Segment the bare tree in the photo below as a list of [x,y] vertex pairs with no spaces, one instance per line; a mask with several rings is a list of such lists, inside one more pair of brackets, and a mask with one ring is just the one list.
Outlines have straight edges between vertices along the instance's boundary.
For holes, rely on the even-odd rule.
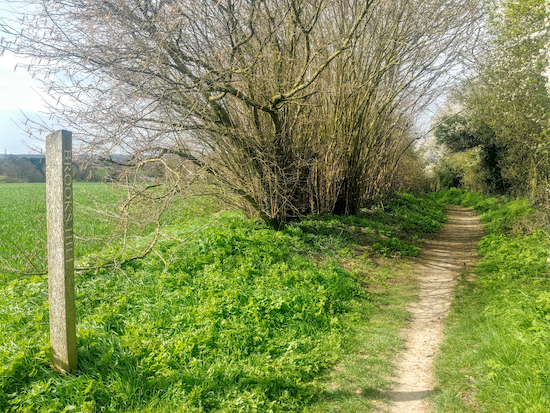
[[339,62],[340,66],[333,66],[334,74],[325,87],[331,90],[329,101],[334,104],[324,105],[328,138],[330,142],[328,161],[321,166],[324,170],[326,188],[320,190],[320,202],[325,204],[323,209],[340,213],[356,213],[361,205],[385,196],[400,187],[398,183],[400,162],[405,152],[410,150],[412,141],[419,136],[415,131],[415,119],[443,90],[442,86],[449,78],[448,73],[460,63],[460,56],[477,42],[476,32],[479,28],[478,23],[483,15],[483,9],[478,1],[410,1],[404,2],[395,1],[378,4],[354,45],[354,50]]
[[479,0],[343,0],[330,2],[326,0],[210,0],[206,1],[152,0],[26,0],[37,12],[30,17],[21,16],[22,32],[3,28],[16,39],[3,46],[35,61],[27,68],[42,79],[57,103],[50,106],[54,116],[77,132],[88,154],[123,152],[139,161],[170,152],[201,168],[221,187],[239,196],[249,210],[268,222],[281,223],[311,212],[355,213],[363,201],[388,192],[401,155],[411,143],[410,125],[416,113],[431,100],[433,88],[467,45],[480,12]]

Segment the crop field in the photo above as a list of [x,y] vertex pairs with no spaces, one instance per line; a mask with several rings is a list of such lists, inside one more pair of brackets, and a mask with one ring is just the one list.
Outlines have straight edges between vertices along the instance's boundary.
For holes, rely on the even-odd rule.
[[[16,184],[3,185],[0,189],[0,252],[1,261],[0,265],[4,271],[11,269],[15,271],[34,273],[46,271],[46,188],[44,183]],[[76,243],[76,255],[80,257],[103,249],[103,240],[108,238],[114,232],[113,219],[113,205],[120,197],[120,192],[116,187],[102,184],[88,184],[74,183],[75,207],[80,213],[76,215],[74,222],[75,232],[79,238]]]
[[[47,276],[41,273],[45,268],[44,185],[0,185],[1,276],[0,281],[0,411],[39,412],[278,412],[373,411],[381,395],[377,390],[389,385],[392,357],[400,346],[398,332],[408,317],[404,306],[414,297],[414,283],[405,274],[407,266],[404,256],[419,254],[422,233],[437,231],[445,217],[443,207],[436,202],[407,194],[383,208],[352,217],[325,216],[307,219],[277,231],[236,211],[222,211],[214,200],[203,198],[177,200],[164,214],[161,229],[139,223],[139,210],[131,215],[135,226],[132,237],[120,237],[119,218],[124,192],[117,187],[100,184],[75,184],[75,231],[81,239],[77,251],[77,266],[116,255],[150,241],[152,231],[162,233],[145,257],[109,267],[94,266],[76,272],[78,370],[66,376],[56,374],[50,367],[47,290]],[[145,212],[155,209],[141,202]]]
[[[127,188],[113,184],[93,183],[74,183],[74,202],[75,214],[74,221],[76,266],[84,267],[94,262],[103,262],[114,257],[120,260],[138,254],[143,245],[151,241],[155,223],[144,216],[156,216],[154,211],[160,207],[147,199],[129,206],[125,205],[128,198]],[[44,183],[5,184],[0,189],[0,274],[19,273],[35,274],[47,272],[46,257],[46,188]],[[196,218],[207,216],[220,209],[219,205],[213,200],[204,197],[197,199],[181,199],[171,204],[160,218],[165,226],[176,225],[191,214]]]

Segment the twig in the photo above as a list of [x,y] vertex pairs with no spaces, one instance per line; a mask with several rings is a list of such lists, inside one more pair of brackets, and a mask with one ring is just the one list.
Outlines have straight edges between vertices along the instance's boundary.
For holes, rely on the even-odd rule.
[[163,272],[166,273],[168,270],[169,265],[159,252],[157,250],[153,249],[152,252],[154,252],[163,262],[165,266],[165,268]]
[[25,272],[11,268],[0,266],[0,269],[9,273],[14,274],[25,276],[41,276],[46,275],[49,273],[47,271],[37,272]]

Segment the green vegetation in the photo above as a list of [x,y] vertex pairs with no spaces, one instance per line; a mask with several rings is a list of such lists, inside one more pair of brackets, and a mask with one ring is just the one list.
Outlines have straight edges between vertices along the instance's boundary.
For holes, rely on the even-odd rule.
[[[46,271],[46,188],[44,183],[29,183],[27,184],[12,184],[0,186],[0,275],[3,271],[37,273]],[[74,197],[75,207],[78,211],[74,223],[75,232],[79,238],[76,243],[76,256],[83,257],[105,249],[104,242],[114,234],[117,228],[117,201],[121,196],[120,188],[113,185],[82,183],[74,183]]]
[[[177,208],[183,218],[164,223],[163,236],[145,258],[132,261],[117,268],[78,272],[76,279],[79,370],[67,376],[58,375],[49,366],[47,277],[1,272],[0,295],[0,411],[39,412],[79,411],[84,412],[199,412],[362,411],[371,411],[390,375],[390,360],[400,344],[398,333],[407,316],[404,306],[414,295],[414,282],[402,276],[404,260],[389,257],[416,255],[420,249],[420,233],[436,231],[444,219],[443,208],[436,201],[407,194],[383,207],[352,217],[329,216],[312,218],[277,231],[256,220],[245,219],[240,213],[228,211],[218,214],[212,224],[213,201],[182,201]],[[43,241],[43,207],[39,197],[44,186],[2,186],[0,199],[12,208],[2,210],[2,219],[16,220],[21,225],[13,228],[24,238],[32,227],[38,243]],[[110,186],[85,186],[86,191],[104,199],[114,195]],[[89,214],[87,224],[99,231],[106,230]]]
[[436,362],[436,372],[439,390],[433,398],[435,412],[550,412],[550,275],[548,234],[543,230],[544,216],[537,213],[524,198],[508,201],[503,198],[484,198],[479,195],[457,190],[438,193],[440,201],[473,207],[481,214],[487,233],[479,245],[481,260],[474,274],[465,274],[459,283],[445,332],[446,337]]
[[0,207],[0,264],[2,268],[11,268],[21,270],[43,270],[46,246],[45,237],[46,232],[45,201],[45,184],[10,184],[1,186]]
[[[550,173],[550,32],[548,3],[543,0],[501,0],[486,2],[489,12],[486,28],[486,43],[483,48],[473,51],[476,57],[469,76],[461,81],[450,94],[450,103],[438,120],[442,122],[435,131],[435,135],[454,155],[440,163],[438,172],[441,188],[461,187],[469,190],[516,196],[526,196],[548,204],[550,201],[547,190]],[[465,154],[457,158],[456,153]]]
[[[136,197],[135,193],[120,185],[99,183],[79,183],[74,183],[74,202],[76,214],[74,219],[76,266],[83,267],[115,261],[120,262],[125,259],[138,255],[150,244],[155,237],[154,230],[158,227],[184,225],[188,217],[208,214],[220,209],[219,202],[205,197],[192,197],[168,205],[166,209],[153,197]],[[6,184],[0,187],[0,272],[35,274],[43,274],[46,270],[46,188],[44,183]],[[135,202],[128,202],[129,197]]]

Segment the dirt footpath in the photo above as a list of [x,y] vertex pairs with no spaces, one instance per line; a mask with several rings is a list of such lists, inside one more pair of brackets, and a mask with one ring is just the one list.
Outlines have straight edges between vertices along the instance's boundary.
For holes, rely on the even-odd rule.
[[477,258],[477,243],[482,235],[482,231],[478,217],[472,209],[455,206],[448,206],[448,220],[440,233],[432,239],[427,241],[424,249],[414,269],[418,275],[419,285],[419,300],[409,307],[411,318],[410,325],[402,332],[406,348],[397,359],[396,368],[395,384],[388,394],[392,404],[384,410],[394,413],[429,413],[430,407],[426,397],[434,390],[433,369],[433,360],[442,339],[442,331],[444,319],[449,310],[453,288],[458,275],[467,269]]

